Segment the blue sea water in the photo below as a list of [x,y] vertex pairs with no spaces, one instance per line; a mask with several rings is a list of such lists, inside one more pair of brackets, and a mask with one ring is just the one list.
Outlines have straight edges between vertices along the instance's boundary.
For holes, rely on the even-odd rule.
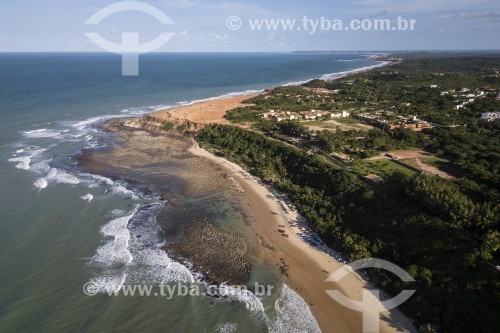
[[[238,332],[288,331],[283,318],[302,319],[305,331],[313,321],[305,303],[292,291],[285,288],[278,297],[282,306],[276,311],[276,299],[263,299],[252,295],[233,301],[221,301],[200,297],[178,297],[168,300],[161,297],[111,297],[102,292],[92,297],[85,295],[82,288],[89,281],[101,288],[119,286],[124,280],[155,283],[165,279],[173,281],[196,281],[196,275],[186,267],[173,261],[159,248],[158,227],[155,223],[156,200],[133,193],[124,183],[77,171],[73,157],[82,149],[99,145],[100,132],[95,127],[100,121],[113,117],[142,115],[160,108],[221,96],[260,91],[267,87],[312,79],[376,65],[365,53],[304,53],[150,54],[141,57],[140,75],[136,77],[121,77],[121,60],[119,56],[108,54],[7,54],[0,54],[0,190],[0,331],[5,332]],[[150,236],[141,238],[141,242],[150,244],[147,251],[130,239],[138,232]],[[137,224],[142,225],[140,231],[131,227]],[[141,265],[135,271],[130,263]]]

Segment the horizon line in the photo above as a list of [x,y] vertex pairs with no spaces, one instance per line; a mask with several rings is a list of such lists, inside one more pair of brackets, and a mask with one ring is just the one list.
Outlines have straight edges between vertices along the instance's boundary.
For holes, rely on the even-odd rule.
[[[345,52],[373,52],[386,53],[390,52],[394,53],[399,52],[467,52],[500,52],[500,48],[498,49],[430,49],[398,50],[397,49],[393,50],[304,50],[282,51],[159,51],[146,53],[140,55],[151,54],[187,53],[215,53],[213,54],[222,53],[323,53],[334,52],[338,53]],[[0,54],[11,53],[74,53],[113,54],[120,55],[120,54],[104,51],[84,51],[86,50],[78,51],[63,50],[21,51],[10,50],[5,51],[0,50]]]

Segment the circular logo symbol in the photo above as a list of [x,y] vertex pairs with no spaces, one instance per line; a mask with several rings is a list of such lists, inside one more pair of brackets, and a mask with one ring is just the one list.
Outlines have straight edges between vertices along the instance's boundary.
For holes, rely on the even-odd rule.
[[237,16],[230,16],[226,21],[226,25],[228,29],[234,31],[239,30],[242,26],[242,19]]
[[[363,313],[363,332],[379,332],[379,313],[392,309],[402,304],[412,296],[415,290],[403,290],[394,298],[384,301],[380,300],[379,290],[364,290],[363,292],[363,300],[359,301],[349,298],[337,290],[326,290],[327,294],[336,301],[344,306],[359,312]],[[368,258],[352,262],[338,269],[326,279],[326,282],[338,282],[347,275],[361,269],[372,268],[379,268],[393,273],[403,281],[408,282],[415,282],[412,276],[400,267],[392,263],[385,260],[373,258]]]
[[92,296],[96,295],[99,291],[99,289],[95,283],[91,282],[88,282],[84,284],[83,289],[84,294],[88,296]]

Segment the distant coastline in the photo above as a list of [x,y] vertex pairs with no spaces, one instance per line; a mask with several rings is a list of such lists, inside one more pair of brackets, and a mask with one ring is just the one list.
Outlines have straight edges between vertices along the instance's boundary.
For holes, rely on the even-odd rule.
[[[259,91],[250,91],[229,93],[218,97],[195,101],[181,105],[165,108],[149,113],[143,117],[144,125],[150,129],[163,127],[166,123],[171,123],[177,126],[186,126],[187,130],[195,131],[200,129],[209,124],[226,124],[230,123],[224,117],[226,112],[237,107],[244,106],[248,106],[248,104],[243,105],[242,102],[274,88],[274,87]],[[292,82],[282,85],[286,86],[301,85],[305,83],[316,79],[327,80],[336,80],[351,74],[366,72],[374,69],[392,65],[401,61],[374,60],[380,62],[377,64],[363,67],[347,71],[325,74],[320,77],[302,81]]]

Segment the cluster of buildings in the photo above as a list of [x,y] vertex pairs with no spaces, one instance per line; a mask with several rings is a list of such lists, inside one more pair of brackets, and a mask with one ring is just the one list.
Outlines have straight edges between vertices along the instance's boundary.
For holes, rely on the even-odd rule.
[[392,129],[403,128],[409,128],[413,129],[428,128],[432,127],[432,123],[418,119],[417,116],[395,116],[394,112],[390,111],[378,110],[380,111],[360,113],[355,114],[355,118],[356,117],[368,123],[370,123],[376,126]]
[[492,121],[500,119],[500,112],[496,111],[498,112],[491,112],[483,113],[480,118],[482,120]]
[[459,90],[441,91],[441,96],[450,95],[455,98],[460,98],[454,101],[455,105],[455,110],[460,110],[464,108],[469,104],[474,102],[478,98],[486,96],[487,93],[492,93],[498,92],[496,88],[483,87],[479,87],[473,91],[468,88],[463,88]]
[[347,111],[337,112],[332,112],[316,110],[303,111],[297,112],[284,111],[269,110],[269,111],[261,114],[260,116],[265,119],[277,121],[306,120],[318,120],[330,118],[343,118],[347,117],[351,114]]
[[416,116],[404,117],[400,116],[396,122],[389,125],[389,129],[406,128],[414,129],[431,128],[432,124],[426,121],[418,119]]

